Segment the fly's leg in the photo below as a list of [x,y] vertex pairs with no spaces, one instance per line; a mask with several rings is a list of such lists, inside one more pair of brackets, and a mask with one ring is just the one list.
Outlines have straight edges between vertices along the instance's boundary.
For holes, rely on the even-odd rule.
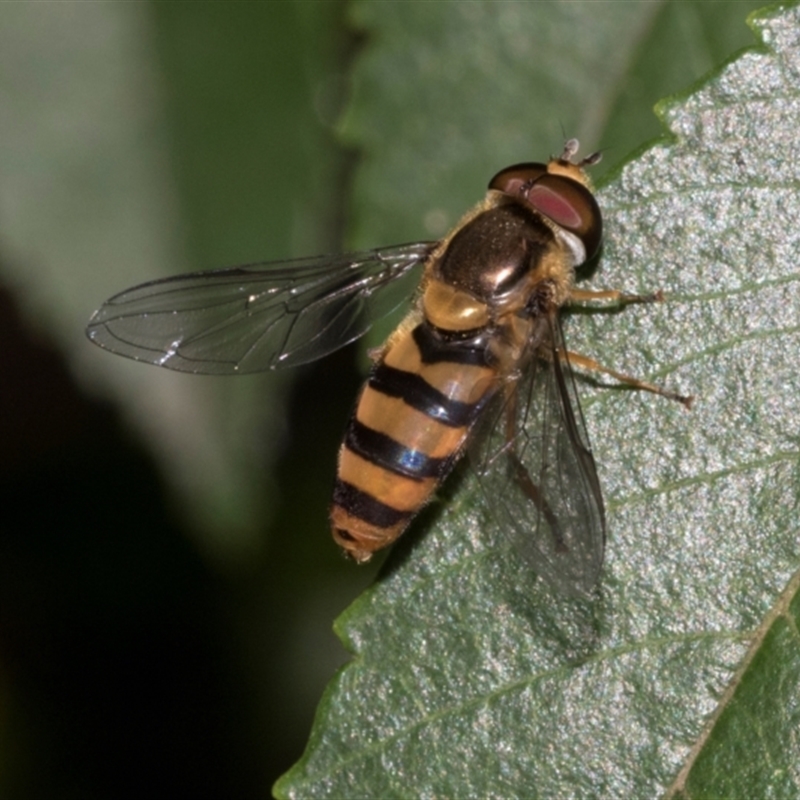
[[506,444],[504,450],[509,460],[513,478],[517,483],[522,492],[527,496],[546,520],[552,533],[556,552],[567,552],[568,548],[563,538],[557,518],[523,463],[516,451],[517,429],[517,412],[518,396],[514,384],[509,384],[506,390],[507,394],[505,410]]
[[644,303],[664,302],[664,293],[660,290],[653,293],[645,295],[630,294],[617,290],[590,290],[574,288],[570,291],[570,302],[607,301],[621,305]]
[[619,382],[637,389],[650,392],[682,404],[689,410],[694,400],[694,396],[684,396],[652,383],[640,380],[629,375],[607,368],[590,358],[570,351],[559,350],[558,354],[560,359],[572,366],[588,371],[597,372],[611,376]]
[[[585,370],[605,374],[628,386],[653,393],[678,402],[690,409],[694,400],[694,396],[685,396],[668,390],[655,384],[641,380],[605,367],[592,359],[570,351],[563,352],[559,350],[559,356],[561,360]],[[660,290],[651,294],[643,295],[628,294],[617,290],[590,290],[573,288],[570,293],[570,301],[583,302],[596,300],[607,301],[621,305],[640,303],[664,302],[664,295]]]

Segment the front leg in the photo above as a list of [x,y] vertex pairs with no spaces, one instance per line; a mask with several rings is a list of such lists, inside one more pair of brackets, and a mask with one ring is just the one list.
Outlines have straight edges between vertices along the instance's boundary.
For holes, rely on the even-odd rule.
[[617,290],[595,290],[579,289],[573,287],[570,292],[569,299],[570,303],[578,302],[607,301],[623,306],[628,304],[663,302],[665,298],[663,292],[659,290],[653,293],[645,295],[630,294]]
[[[610,376],[622,383],[637,389],[647,391],[681,403],[687,408],[691,408],[694,397],[681,395],[657,385],[614,370],[603,366],[593,359],[573,352],[559,349],[558,354],[560,359],[574,367],[589,371],[602,373]],[[617,290],[590,290],[573,288],[570,293],[569,302],[607,301],[622,306],[639,303],[664,302],[664,295],[661,290],[647,295],[628,294]]]

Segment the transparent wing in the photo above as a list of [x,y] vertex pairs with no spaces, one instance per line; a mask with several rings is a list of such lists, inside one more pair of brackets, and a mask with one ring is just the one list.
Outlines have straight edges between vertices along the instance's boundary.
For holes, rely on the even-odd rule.
[[147,283],[113,296],[91,317],[86,333],[93,342],[117,354],[176,370],[199,373],[245,373],[306,363],[320,358],[363,335],[375,320],[389,313],[413,295],[421,274],[419,269],[436,244],[421,242],[364,252],[266,263],[172,277]]
[[555,317],[542,320],[543,342],[532,355],[531,363],[518,379],[511,379],[504,391],[500,391],[474,439],[473,460],[492,515],[536,573],[560,591],[575,595],[588,595],[598,580],[603,561],[605,538],[604,509],[600,487],[570,368],[557,355],[566,352],[559,320]]

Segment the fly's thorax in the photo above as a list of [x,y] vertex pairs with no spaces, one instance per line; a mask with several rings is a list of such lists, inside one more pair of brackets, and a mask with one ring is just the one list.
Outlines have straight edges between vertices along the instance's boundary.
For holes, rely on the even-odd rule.
[[554,247],[556,237],[540,216],[518,203],[504,202],[482,212],[454,234],[436,266],[435,275],[442,281],[467,293],[490,307],[520,288],[527,280],[531,272],[546,253]]
[[491,321],[490,311],[486,303],[475,297],[470,293],[434,277],[428,283],[422,298],[422,307],[425,318],[437,329],[458,332],[470,331],[486,327]]
[[493,362],[496,366],[498,375],[508,377],[518,373],[519,369],[527,362],[527,358],[541,343],[537,341],[536,332],[540,327],[543,317],[533,317],[529,315],[510,314],[499,322],[488,345],[488,351]]
[[542,255],[531,275],[531,279],[527,287],[526,313],[536,315],[558,308],[568,302],[574,283],[574,266],[568,248],[557,238],[547,252]]
[[480,209],[449,237],[445,245],[431,260],[421,302],[423,314],[432,325],[443,331],[464,333],[501,325],[509,315],[522,315],[538,311],[543,301],[560,306],[568,299],[573,280],[573,256],[553,226],[538,213],[496,191],[490,191]]

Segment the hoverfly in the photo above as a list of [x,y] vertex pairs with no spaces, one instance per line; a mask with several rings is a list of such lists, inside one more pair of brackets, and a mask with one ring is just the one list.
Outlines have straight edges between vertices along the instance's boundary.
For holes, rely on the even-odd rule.
[[576,290],[574,270],[597,253],[602,239],[602,217],[584,168],[600,161],[598,152],[574,162],[579,142],[570,139],[561,155],[543,163],[514,164],[493,176],[485,199],[468,212],[443,240],[402,245],[332,257],[317,257],[189,274],[146,283],[113,296],[92,316],[87,331],[90,340],[112,352],[175,370],[198,373],[246,373],[312,362],[364,335],[374,321],[414,296],[413,308],[384,345],[373,354],[374,365],[358,399],[340,450],[330,515],[333,538],[354,561],[363,562],[398,538],[466,451],[470,452],[497,524],[516,534],[537,573],[562,589],[585,594],[596,582],[604,556],[605,522],[602,495],[570,367],[602,371],[626,383],[689,404],[692,400],[610,370],[565,349],[558,311],[570,302],[603,299],[623,303],[655,301],[661,297]]

